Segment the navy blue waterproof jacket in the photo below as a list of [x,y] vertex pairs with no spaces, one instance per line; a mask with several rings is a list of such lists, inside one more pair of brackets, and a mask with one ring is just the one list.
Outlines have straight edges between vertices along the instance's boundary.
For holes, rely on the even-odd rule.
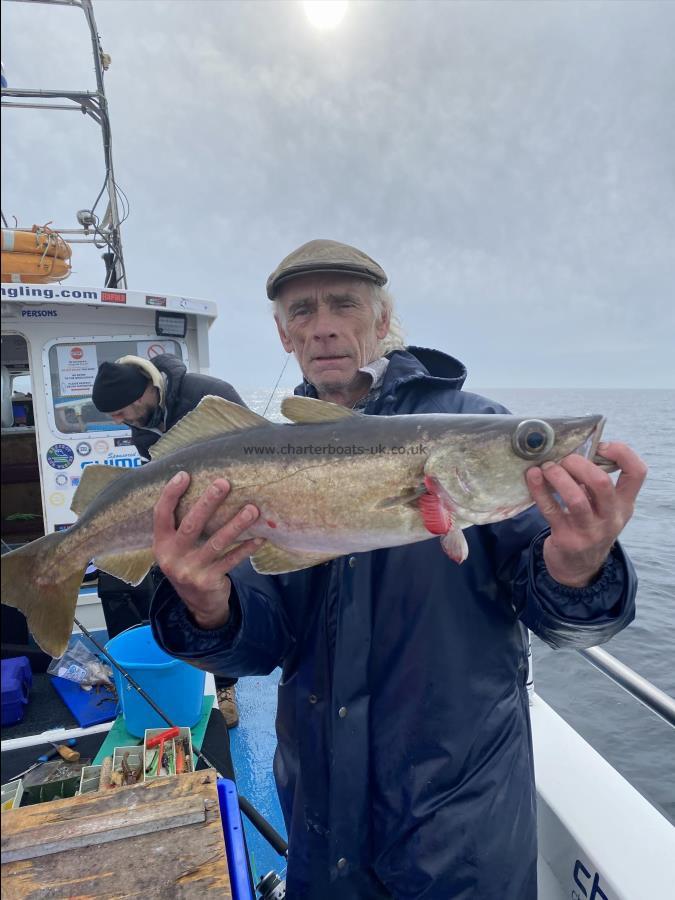
[[[234,676],[266,674],[281,666],[276,727],[279,741],[273,768],[289,835],[288,900],[350,900],[384,897],[448,900],[531,900],[536,897],[536,820],[532,749],[527,690],[527,626],[554,647],[585,647],[606,641],[633,620],[636,573],[618,544],[595,583],[583,590],[560,586],[547,575],[541,555],[546,531],[537,510],[532,509],[506,522],[466,529],[469,559],[459,566],[447,558],[438,539],[341,558],[305,571],[281,576],[260,576],[247,563],[234,570],[232,615],[226,627],[211,632],[199,629],[166,580],[153,600],[152,622],[158,642],[169,652],[207,670]],[[501,406],[461,389],[466,373],[460,362],[437,352],[413,348],[392,354],[381,393],[364,411],[371,414],[506,412]]]

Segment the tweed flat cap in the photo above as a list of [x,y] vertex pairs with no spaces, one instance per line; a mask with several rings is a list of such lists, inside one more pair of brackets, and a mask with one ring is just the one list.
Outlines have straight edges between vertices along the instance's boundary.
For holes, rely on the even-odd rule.
[[267,280],[267,295],[271,300],[275,299],[279,286],[288,279],[306,274],[326,272],[348,274],[371,280],[381,287],[388,281],[386,272],[371,257],[354,247],[333,240],[317,239],[303,245],[285,257]]

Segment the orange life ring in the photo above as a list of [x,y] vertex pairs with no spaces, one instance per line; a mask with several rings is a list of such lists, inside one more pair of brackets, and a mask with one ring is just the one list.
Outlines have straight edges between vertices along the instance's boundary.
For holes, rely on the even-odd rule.
[[52,230],[46,226],[34,226],[31,231],[16,229],[2,229],[1,247],[3,251],[38,254],[60,259],[69,259],[72,254],[71,246],[63,239],[59,233]]
[[44,283],[60,281],[67,277],[71,271],[69,262],[66,260],[34,253],[18,252],[1,252],[1,282],[6,283]]

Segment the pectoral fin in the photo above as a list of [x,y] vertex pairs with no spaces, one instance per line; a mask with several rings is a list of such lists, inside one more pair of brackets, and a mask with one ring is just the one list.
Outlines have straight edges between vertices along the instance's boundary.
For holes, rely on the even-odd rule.
[[468,544],[461,529],[452,529],[445,534],[441,539],[441,544],[448,557],[460,565],[468,556]]

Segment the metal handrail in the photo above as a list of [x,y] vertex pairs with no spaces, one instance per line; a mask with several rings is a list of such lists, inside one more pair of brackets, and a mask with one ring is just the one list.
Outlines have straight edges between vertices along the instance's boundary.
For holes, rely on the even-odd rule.
[[619,686],[670,725],[675,728],[675,700],[670,696],[603,649],[595,646],[587,649],[579,650],[580,655]]

